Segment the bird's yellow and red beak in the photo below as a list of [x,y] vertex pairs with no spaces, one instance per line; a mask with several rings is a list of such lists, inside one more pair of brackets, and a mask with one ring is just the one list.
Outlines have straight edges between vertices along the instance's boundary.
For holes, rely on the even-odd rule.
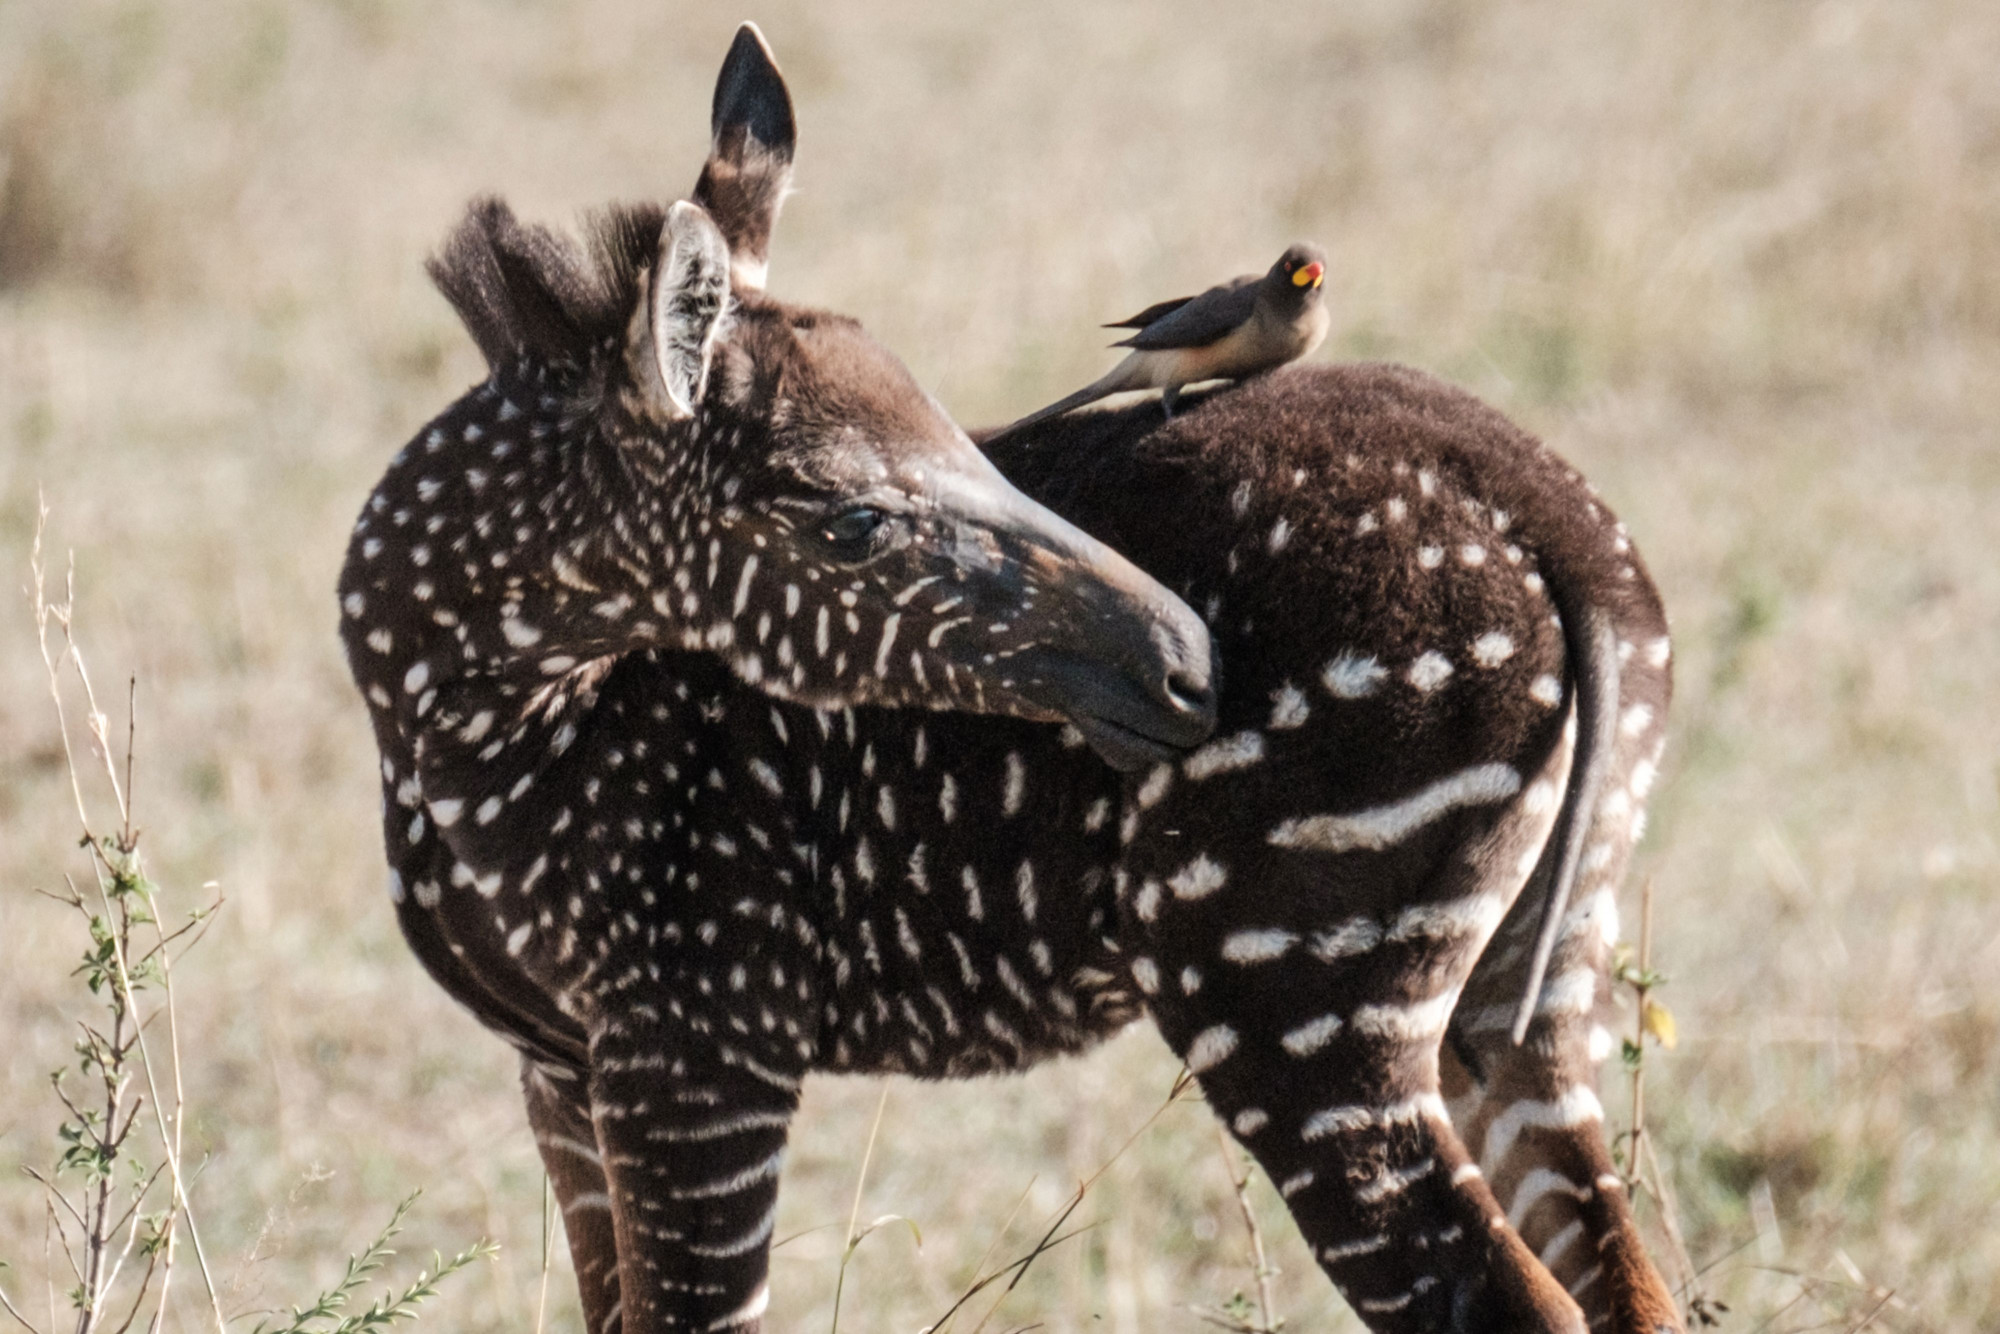
[[1324,277],[1324,267],[1319,261],[1312,261],[1293,272],[1291,280],[1295,286],[1303,288],[1318,288],[1322,284]]

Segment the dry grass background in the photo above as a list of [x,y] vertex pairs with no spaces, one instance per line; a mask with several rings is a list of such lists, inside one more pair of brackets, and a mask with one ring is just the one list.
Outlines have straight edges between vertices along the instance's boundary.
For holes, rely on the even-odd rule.
[[[1331,247],[1335,357],[1390,357],[1434,369],[1487,395],[1578,460],[1629,522],[1664,589],[1681,645],[1675,741],[1639,870],[1658,884],[1657,948],[1686,1040],[1656,1068],[1649,1103],[1696,1252],[1737,1328],[1848,1327],[1893,1288],[1872,1329],[1990,1328],[2000,1306],[2000,646],[2000,13],[1988,0],[1691,0],[1667,6],[1365,0],[1333,5],[770,0],[761,13],[800,105],[801,173],[775,250],[775,290],[861,316],[968,423],[1010,416],[1098,373],[1100,319],[1265,262],[1295,236]],[[29,892],[76,863],[20,580],[40,487],[75,558],[97,670],[140,676],[139,810],[155,872],[190,906],[214,878],[230,905],[181,981],[197,1139],[213,1155],[195,1197],[239,1309],[298,1299],[416,1183],[431,1188],[411,1236],[421,1246],[492,1233],[507,1249],[428,1317],[450,1329],[531,1328],[538,1276],[540,1178],[502,1047],[451,1006],[404,952],[381,894],[370,742],[336,647],[331,589],[348,522],[389,452],[479,371],[419,262],[472,192],[498,188],[534,217],[690,187],[703,149],[710,82],[738,13],[685,3],[347,0],[0,0],[0,566],[0,1155],[0,1256],[31,1267],[43,1252],[39,1198],[13,1169],[50,1159],[46,1072],[67,1059],[69,919]],[[867,1242],[847,1283],[849,1328],[911,1331],[939,1312],[1023,1191],[1039,1217],[1159,1103],[1175,1065],[1148,1032],[1013,1083],[892,1088],[865,1209],[918,1219],[926,1245],[887,1231]],[[1204,1109],[1173,1108],[1091,1196],[1096,1229],[1044,1262],[991,1329],[1192,1331],[1187,1307],[1245,1284],[1245,1247]],[[878,1086],[830,1079],[809,1088],[779,1234],[844,1221]],[[826,1326],[838,1228],[777,1253],[777,1329]],[[1259,1184],[1293,1329],[1355,1328]],[[576,1326],[561,1276],[551,1326]]]

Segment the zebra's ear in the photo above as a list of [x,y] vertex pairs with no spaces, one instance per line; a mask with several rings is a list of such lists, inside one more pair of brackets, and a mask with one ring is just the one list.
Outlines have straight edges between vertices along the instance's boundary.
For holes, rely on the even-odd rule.
[[648,339],[662,400],[656,406],[669,419],[691,418],[702,395],[715,347],[726,316],[730,292],[730,248],[713,220],[699,205],[682,200],[671,207],[663,225],[657,259],[652,270],[646,307]]
[[710,212],[729,244],[735,287],[751,294],[765,289],[769,240],[791,178],[796,126],[788,88],[757,25],[747,22],[740,27],[719,74],[712,107],[712,148],[692,198]]

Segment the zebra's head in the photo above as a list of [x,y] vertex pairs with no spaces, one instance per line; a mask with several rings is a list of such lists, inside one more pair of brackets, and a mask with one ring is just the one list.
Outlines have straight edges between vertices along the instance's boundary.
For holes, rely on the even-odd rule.
[[589,509],[603,531],[565,558],[580,582],[667,645],[720,653],[742,679],[776,696],[822,707],[887,704],[1069,720],[1107,760],[1128,768],[1205,738],[1215,719],[1208,633],[1188,606],[1126,560],[1013,488],[897,360],[850,319],[771,300],[762,293],[767,242],[790,171],[793,118],[784,84],[754,28],[744,26],[718,80],[714,147],[692,202],[612,210],[593,222],[589,257],[492,201],[474,209],[432,268],[503,380],[512,366],[535,378],[548,436],[580,458],[562,472],[576,492],[553,505]]

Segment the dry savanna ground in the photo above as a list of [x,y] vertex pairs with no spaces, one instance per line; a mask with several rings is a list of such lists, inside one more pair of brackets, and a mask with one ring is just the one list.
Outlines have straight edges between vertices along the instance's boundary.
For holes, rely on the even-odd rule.
[[[1986,0],[1689,0],[1672,6],[1367,0],[1338,4],[772,2],[760,13],[800,104],[801,166],[773,259],[777,292],[861,316],[965,422],[1008,417],[1104,368],[1099,320],[1268,261],[1294,237],[1329,246],[1335,333],[1321,357],[1403,359],[1476,388],[1577,460],[1629,523],[1666,594],[1681,648],[1674,742],[1637,872],[1657,886],[1657,951],[1683,1040],[1651,1061],[1648,1107],[1693,1256],[1739,1329],[1970,1330],[2000,1309],[2000,560],[2000,9]],[[16,1169],[54,1157],[46,1073],[69,1060],[76,926],[33,890],[79,869],[58,744],[21,598],[39,490],[76,565],[85,639],[104,679],[139,676],[138,811],[152,865],[181,909],[218,881],[228,905],[179,977],[201,1224],[233,1312],[300,1300],[418,1184],[413,1250],[495,1236],[501,1257],[450,1288],[427,1319],[458,1330],[531,1328],[540,1279],[541,1181],[504,1051],[427,981],[401,945],[382,894],[370,742],[336,646],[331,591],[347,524],[390,451],[478,374],[477,359],[419,265],[470,194],[503,189],[531,217],[690,188],[704,145],[710,84],[738,12],[659,1],[7,0],[0,2],[0,934],[0,1254],[39,1303],[44,1206]],[[1148,1031],[1012,1083],[890,1088],[863,1210],[917,1221],[868,1238],[848,1275],[843,1320],[854,1330],[914,1330],[939,1313],[998,1233],[1003,1256],[1159,1105],[1176,1065]],[[1196,1102],[1168,1110],[1099,1183],[1078,1217],[1096,1226],[1039,1263],[988,1329],[1182,1331],[1248,1281],[1247,1248],[1207,1112]],[[841,1236],[880,1084],[815,1082],[786,1173],[776,1328],[826,1328]],[[1291,1329],[1355,1329],[1260,1181],[1252,1185]],[[577,1326],[559,1259],[548,1326]]]

